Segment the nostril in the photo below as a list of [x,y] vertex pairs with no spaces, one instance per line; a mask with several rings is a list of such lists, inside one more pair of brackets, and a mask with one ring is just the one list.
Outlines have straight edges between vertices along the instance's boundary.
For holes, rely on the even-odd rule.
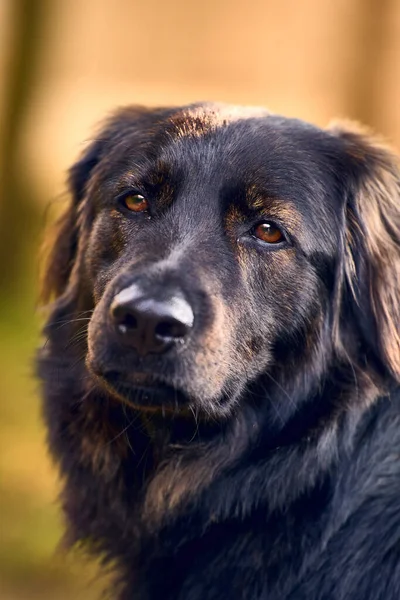
[[119,326],[122,326],[127,329],[134,330],[132,329],[137,329],[138,325],[138,323],[137,319],[133,314],[129,313],[128,313],[124,315],[124,316],[119,322]]
[[164,320],[156,324],[155,333],[156,337],[164,339],[180,339],[186,336],[188,331],[187,326],[183,323],[178,321],[172,320]]
[[117,326],[121,331],[125,332],[128,330],[134,330],[138,328],[138,320],[135,314],[126,307],[122,306],[114,306],[111,311],[114,320]]

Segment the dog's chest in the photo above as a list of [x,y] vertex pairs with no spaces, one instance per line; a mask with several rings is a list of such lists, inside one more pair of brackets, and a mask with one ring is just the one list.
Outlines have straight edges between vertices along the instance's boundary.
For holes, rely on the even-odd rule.
[[234,600],[250,599],[281,600],[287,598],[304,573],[321,550],[328,513],[325,511],[326,492],[312,495],[286,512],[281,511],[270,515],[264,506],[254,511],[250,517],[244,520],[232,518],[222,522],[209,523],[205,532],[202,524],[195,516],[179,518],[173,526],[167,526],[155,536],[142,545],[139,561],[140,583],[133,598],[194,600],[230,598]]

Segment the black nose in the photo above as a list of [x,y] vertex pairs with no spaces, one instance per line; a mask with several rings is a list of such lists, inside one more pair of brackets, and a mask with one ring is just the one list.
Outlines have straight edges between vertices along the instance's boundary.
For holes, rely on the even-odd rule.
[[111,316],[118,332],[124,339],[142,355],[164,352],[175,343],[184,342],[193,326],[194,318],[193,311],[190,305],[181,293],[175,290],[168,292],[164,291],[156,296],[152,294],[144,293],[138,285],[134,284],[118,293],[113,300],[111,307]]

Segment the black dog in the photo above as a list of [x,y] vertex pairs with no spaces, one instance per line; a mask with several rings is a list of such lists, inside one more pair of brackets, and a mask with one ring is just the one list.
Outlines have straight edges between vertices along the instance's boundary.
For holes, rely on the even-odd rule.
[[68,522],[69,542],[83,541],[93,551],[117,566],[120,599],[211,600],[399,600],[400,592],[400,171],[395,156],[364,133],[338,126],[325,131],[296,120],[282,118],[260,110],[202,104],[176,109],[127,108],[114,114],[70,173],[71,206],[60,221],[45,283],[47,295],[54,300],[39,361],[51,451],[57,459],[64,479],[63,506]]

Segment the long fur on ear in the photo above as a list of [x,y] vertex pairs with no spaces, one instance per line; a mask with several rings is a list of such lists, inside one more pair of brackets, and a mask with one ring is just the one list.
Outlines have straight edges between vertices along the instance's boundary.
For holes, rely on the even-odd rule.
[[79,211],[79,207],[85,195],[86,185],[92,170],[99,160],[101,151],[101,142],[96,141],[86,150],[80,160],[72,166],[69,172],[68,185],[70,192],[70,202],[68,207],[55,224],[51,240],[46,243],[49,248],[48,255],[48,261],[42,284],[42,299],[46,302],[61,295],[67,286],[77,251],[78,243]]
[[364,337],[379,359],[395,379],[400,380],[400,167],[399,158],[379,140],[352,124],[334,124],[331,129],[332,133],[341,138],[345,144],[346,164],[343,178],[347,179],[346,188],[347,195],[346,212],[347,227],[345,245],[345,279],[355,304],[355,313],[359,315]]

